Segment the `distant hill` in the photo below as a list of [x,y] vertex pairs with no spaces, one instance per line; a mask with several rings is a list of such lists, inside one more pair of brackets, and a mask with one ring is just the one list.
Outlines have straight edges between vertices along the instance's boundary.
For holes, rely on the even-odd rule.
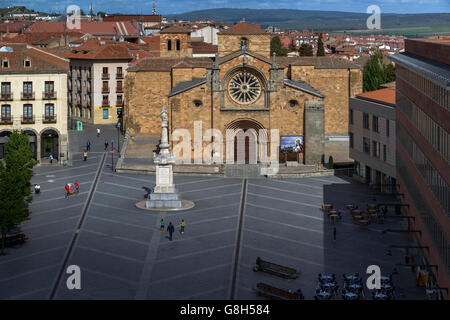
[[[260,23],[263,28],[272,25],[284,29],[294,29],[298,30],[307,29],[312,29],[316,31],[360,30],[367,29],[366,23],[369,14],[359,13],[328,11],[293,10],[289,9],[241,9],[220,8],[195,11],[168,16],[171,18],[181,20],[185,19],[190,20],[211,19],[221,22],[232,23],[240,21],[244,18],[247,22]],[[383,29],[398,29],[419,27],[438,28],[450,28],[450,13],[428,13],[424,14],[381,14],[381,25]]]

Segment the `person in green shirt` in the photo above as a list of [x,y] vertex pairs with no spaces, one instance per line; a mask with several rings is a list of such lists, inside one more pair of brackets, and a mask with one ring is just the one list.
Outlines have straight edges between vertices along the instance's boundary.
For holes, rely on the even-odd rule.
[[160,230],[161,232],[164,231],[164,221],[165,220],[161,219],[160,226]]

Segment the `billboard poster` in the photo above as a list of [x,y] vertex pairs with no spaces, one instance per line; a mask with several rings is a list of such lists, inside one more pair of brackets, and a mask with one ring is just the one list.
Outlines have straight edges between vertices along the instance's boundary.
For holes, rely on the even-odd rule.
[[280,145],[281,153],[302,153],[303,151],[303,136],[281,136],[280,139]]

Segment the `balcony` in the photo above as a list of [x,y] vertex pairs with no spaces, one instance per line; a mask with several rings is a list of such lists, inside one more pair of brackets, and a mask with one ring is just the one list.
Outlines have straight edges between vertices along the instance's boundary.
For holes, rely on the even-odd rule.
[[103,107],[108,106],[109,106],[109,100],[102,100],[102,106],[105,106]]
[[123,93],[123,88],[121,87],[117,87],[116,89],[116,93]]
[[122,100],[117,100],[116,102],[116,106],[118,106],[122,107],[124,105],[124,101]]
[[0,125],[8,125],[13,124],[12,118],[11,117],[5,118],[2,117],[0,120]]
[[109,88],[107,88],[103,87],[102,89],[102,93],[109,93]]
[[21,121],[22,124],[34,124],[35,122],[34,115],[30,115],[32,116],[22,116]]
[[34,100],[35,98],[35,92],[29,93],[21,92],[21,99],[24,100]]
[[42,96],[43,96],[44,101],[45,100],[55,100],[57,98],[56,91],[44,91]]
[[42,120],[43,118],[42,122],[45,123],[56,123],[56,115],[45,115],[44,113]]
[[109,73],[102,73],[102,80],[109,80]]
[[123,79],[124,76],[123,73],[117,73],[116,75],[116,79]]
[[13,99],[13,93],[2,93],[0,97],[0,101],[12,101]]

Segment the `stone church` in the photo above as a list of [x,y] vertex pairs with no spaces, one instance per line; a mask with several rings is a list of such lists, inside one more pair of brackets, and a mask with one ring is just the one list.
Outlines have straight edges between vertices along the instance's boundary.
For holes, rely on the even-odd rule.
[[[215,58],[203,57],[193,57],[189,37],[189,31],[180,26],[172,26],[160,31],[160,57],[144,59],[129,67],[126,79],[126,92],[123,125],[133,134],[160,134],[160,113],[162,106],[166,105],[169,115],[169,135],[177,129],[187,129],[194,138],[194,122],[201,121],[201,130],[216,129],[221,131],[224,138],[221,156],[223,163],[231,153],[238,159],[251,163],[259,152],[267,152],[253,148],[253,142],[263,138],[259,136],[264,128],[269,136],[272,129],[279,129],[279,137],[302,137],[302,153],[279,153],[280,162],[295,161],[306,164],[317,164],[330,155],[339,161],[340,154],[348,154],[348,127],[349,99],[362,91],[362,74],[360,68],[351,62],[329,57],[278,57],[269,55],[271,35],[256,24],[241,22],[218,33],[218,44]],[[245,147],[237,147],[237,137],[233,144],[226,144],[226,129],[233,129],[245,136]],[[211,143],[215,136],[203,140],[203,145]],[[191,159],[198,158],[192,145]]]

